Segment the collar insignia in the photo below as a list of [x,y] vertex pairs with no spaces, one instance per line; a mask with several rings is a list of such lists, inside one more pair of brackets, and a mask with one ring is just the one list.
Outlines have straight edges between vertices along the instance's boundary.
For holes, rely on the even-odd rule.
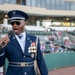
[[26,39],[29,40],[29,38]]
[[15,37],[12,38],[15,39]]

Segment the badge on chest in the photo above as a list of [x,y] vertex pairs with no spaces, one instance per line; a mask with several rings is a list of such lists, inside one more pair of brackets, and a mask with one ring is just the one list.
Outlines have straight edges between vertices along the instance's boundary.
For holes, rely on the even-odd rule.
[[[36,43],[34,42],[32,42],[28,49],[28,53],[36,53]],[[33,55],[32,54],[32,56],[33,56]]]

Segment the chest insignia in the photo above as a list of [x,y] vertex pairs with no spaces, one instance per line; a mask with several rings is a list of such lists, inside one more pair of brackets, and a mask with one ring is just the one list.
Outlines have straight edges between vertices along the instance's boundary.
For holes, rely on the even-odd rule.
[[28,49],[29,54],[30,53],[32,52],[36,53],[36,43],[34,42],[32,42]]

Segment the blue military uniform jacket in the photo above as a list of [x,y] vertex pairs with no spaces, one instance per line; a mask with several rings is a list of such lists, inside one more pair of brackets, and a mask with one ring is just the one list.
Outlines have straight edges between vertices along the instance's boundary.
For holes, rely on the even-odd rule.
[[[37,51],[37,58],[36,56],[38,66],[40,70],[41,74],[42,75],[48,75],[48,73],[45,62],[40,49],[40,44],[38,39],[37,46],[37,50],[36,48],[36,44],[35,46],[36,42],[36,36],[33,36],[26,34],[25,48],[24,53],[23,53],[21,48],[16,38],[14,37],[16,36],[11,37],[10,41],[4,48],[0,50],[0,66],[3,66],[5,62],[5,60],[6,56],[9,62],[9,64],[7,70],[6,75],[35,75],[34,64],[33,63],[35,59],[35,55]],[[31,45],[34,43],[35,48]],[[24,63],[19,63],[21,62],[26,62]]]

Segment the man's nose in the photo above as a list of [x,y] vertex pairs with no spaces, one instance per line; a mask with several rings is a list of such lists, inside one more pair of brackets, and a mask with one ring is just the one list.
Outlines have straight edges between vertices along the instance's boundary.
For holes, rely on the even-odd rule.
[[13,26],[17,26],[16,22],[15,24],[14,22]]

